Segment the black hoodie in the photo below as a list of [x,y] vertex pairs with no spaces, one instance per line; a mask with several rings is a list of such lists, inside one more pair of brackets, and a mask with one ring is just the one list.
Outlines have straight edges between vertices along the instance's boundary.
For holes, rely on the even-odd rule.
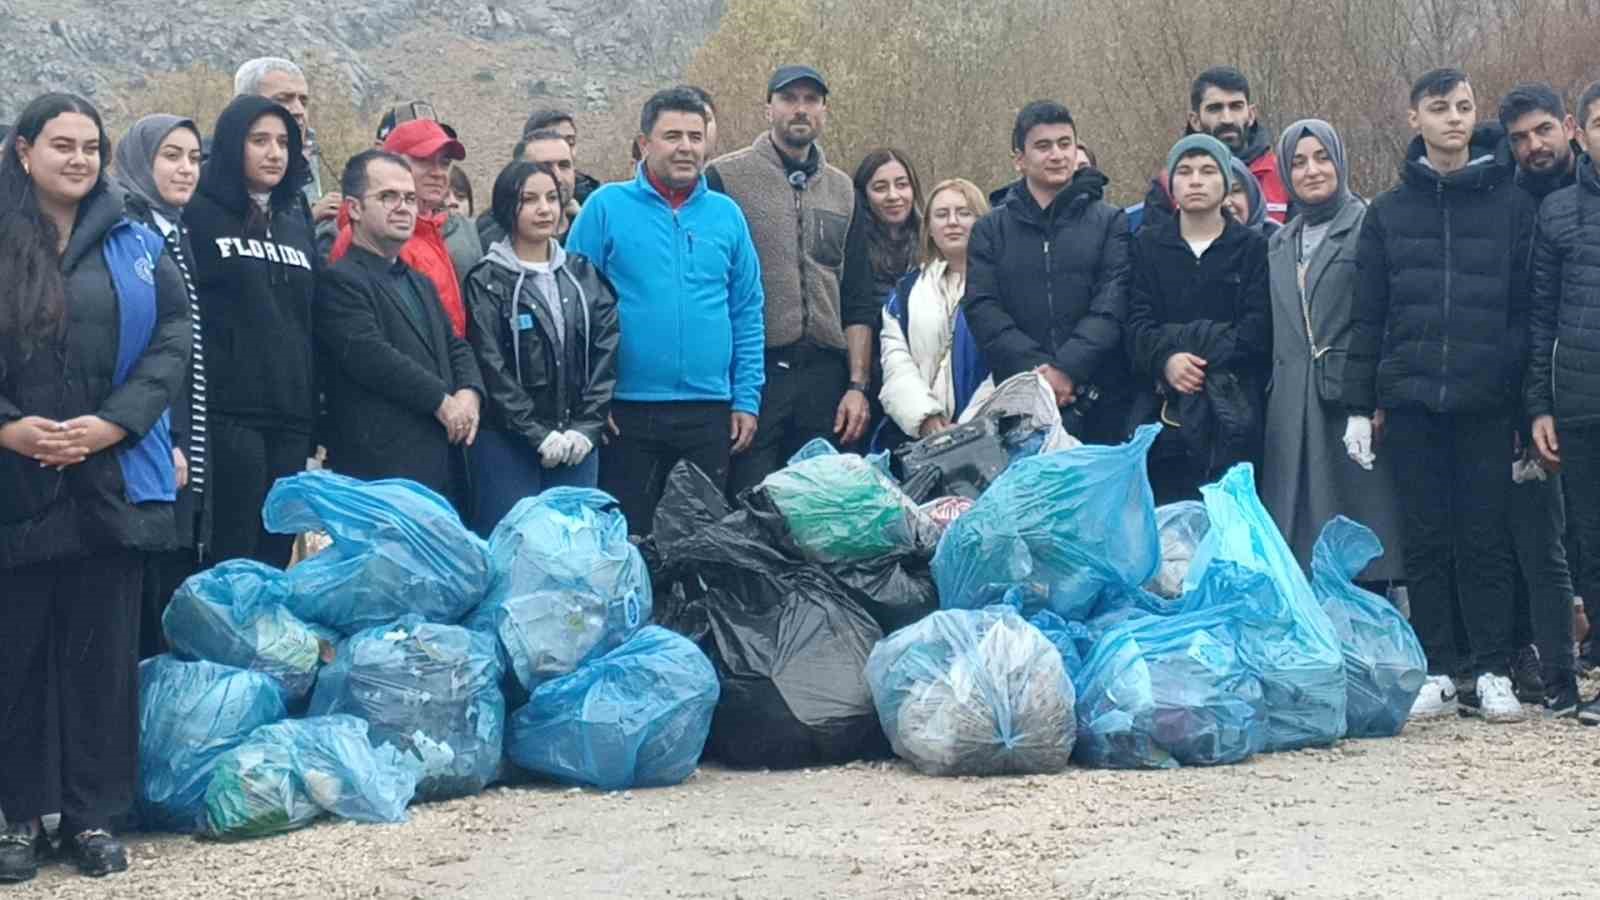
[[1414,138],[1401,169],[1401,183],[1375,198],[1366,215],[1358,244],[1358,279],[1349,362],[1349,395],[1353,410],[1411,409],[1435,412],[1510,412],[1520,393],[1530,282],[1531,233],[1536,201],[1514,183],[1515,164],[1495,127],[1475,130],[1470,145],[1471,165],[1444,175],[1427,164],[1422,138]]
[[[315,418],[312,325],[316,256],[314,234],[301,206],[300,187],[308,177],[299,128],[287,110],[269,99],[255,96],[237,96],[219,117],[196,195],[183,213],[194,251],[193,270],[202,311],[212,414],[247,426],[311,433]],[[279,115],[288,130],[287,172],[270,194],[270,220],[255,212],[243,175],[244,141],[252,124],[265,115]]]

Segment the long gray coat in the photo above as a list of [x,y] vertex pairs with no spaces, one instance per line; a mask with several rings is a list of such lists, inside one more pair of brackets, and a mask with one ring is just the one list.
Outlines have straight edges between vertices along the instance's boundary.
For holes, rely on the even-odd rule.
[[[1385,551],[1360,577],[1374,581],[1403,578],[1400,518],[1389,461],[1380,443],[1374,470],[1366,472],[1349,459],[1342,441],[1348,417],[1345,408],[1320,400],[1313,375],[1313,359],[1297,272],[1297,251],[1304,220],[1298,217],[1270,239],[1269,252],[1274,361],[1267,407],[1261,497],[1303,567],[1309,570],[1314,544],[1327,520],[1342,514],[1373,529]],[[1354,199],[1338,213],[1312,259],[1306,278],[1310,323],[1317,347],[1333,347],[1327,359],[1337,372],[1349,343],[1352,309],[1357,280],[1356,245],[1367,207]]]

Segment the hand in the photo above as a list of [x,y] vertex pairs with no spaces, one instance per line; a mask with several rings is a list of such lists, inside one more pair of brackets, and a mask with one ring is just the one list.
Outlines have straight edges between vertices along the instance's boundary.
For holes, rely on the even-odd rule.
[[1532,434],[1534,447],[1542,464],[1559,468],[1560,463],[1559,444],[1554,418],[1550,415],[1542,415],[1535,418],[1532,425]]
[[1365,470],[1372,471],[1375,460],[1375,455],[1372,450],[1372,419],[1364,416],[1350,416],[1347,420],[1347,426],[1343,439],[1349,458]]
[[316,203],[312,205],[311,210],[314,221],[318,223],[337,218],[339,209],[343,201],[343,197],[341,193],[334,191],[325,194]]
[[190,474],[188,462],[181,449],[174,447],[172,451],[176,477],[176,486],[180,490],[187,486]]
[[468,412],[457,395],[447,395],[441,403],[435,414],[436,418],[446,430],[448,439],[451,444],[459,444],[468,432],[470,424]]
[[565,432],[550,431],[538,447],[542,466],[547,469],[551,469],[563,464],[566,458],[569,448],[569,444]]
[[1036,367],[1035,372],[1043,376],[1049,384],[1054,395],[1056,403],[1059,408],[1065,408],[1073,404],[1076,399],[1076,387],[1070,377],[1060,370],[1050,365],[1046,364]]
[[758,425],[757,417],[749,413],[734,411],[731,415],[731,435],[732,447],[731,452],[736,455],[747,451],[751,445],[756,434]]
[[127,436],[126,430],[95,415],[76,417],[61,424],[62,432],[71,439],[74,445],[82,450],[85,458],[121,443]]
[[467,431],[460,442],[469,447],[473,444],[481,422],[481,399],[475,390],[469,389],[460,389],[454,396],[456,400],[467,416]]
[[59,469],[82,462],[88,455],[73,447],[72,441],[66,434],[64,424],[43,417],[29,416],[0,426],[0,447],[39,462],[41,466],[47,466]]
[[918,430],[921,439],[949,428],[952,424],[947,417],[940,415],[931,415],[924,419]]
[[1173,353],[1168,359],[1164,367],[1164,373],[1167,383],[1182,394],[1197,394],[1204,388],[1206,360],[1194,354],[1183,352]]
[[587,436],[577,430],[570,430],[563,433],[567,444],[567,452],[564,458],[564,463],[569,466],[576,466],[582,463],[593,449],[593,444]]
[[870,416],[870,407],[865,394],[858,390],[850,389],[845,392],[839,402],[833,431],[838,437],[840,447],[851,445],[857,442],[865,432]]

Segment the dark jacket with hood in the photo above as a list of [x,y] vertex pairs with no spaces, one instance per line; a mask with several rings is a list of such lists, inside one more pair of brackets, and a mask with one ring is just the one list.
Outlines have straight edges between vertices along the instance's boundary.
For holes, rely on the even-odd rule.
[[[559,298],[543,297],[532,274],[518,262],[507,240],[493,245],[485,257],[466,277],[469,335],[488,394],[484,418],[486,426],[520,438],[536,449],[552,430],[578,430],[596,446],[601,444],[616,382],[619,323],[616,296],[610,284],[588,260],[553,244],[552,268]],[[553,298],[561,304],[561,340],[554,338],[558,326],[549,304]]]
[[1534,238],[1533,283],[1529,328],[1531,345],[1525,404],[1529,416],[1554,415],[1559,427],[1586,427],[1600,424],[1600,175],[1591,156],[1579,156],[1576,184],[1550,194],[1541,206]]
[[[204,165],[197,193],[183,212],[194,252],[193,269],[202,312],[210,391],[210,413],[250,427],[310,434],[315,423],[316,403],[312,333],[317,254],[313,230],[305,213],[301,190],[307,179],[299,127],[284,108],[264,97],[239,96],[218,117],[211,155]],[[287,172],[269,196],[270,214],[259,211],[249,193],[243,174],[244,142],[251,125],[263,115],[281,116],[288,130]]]
[[1346,390],[1351,410],[1369,414],[1374,409],[1414,409],[1438,413],[1511,412],[1520,393],[1526,356],[1526,328],[1534,200],[1513,184],[1514,162],[1493,129],[1480,129],[1472,135],[1470,165],[1445,175],[1428,165],[1421,137],[1413,140],[1402,168],[1400,184],[1378,196],[1367,211],[1358,243],[1358,279]]
[[121,323],[121,305],[103,249],[107,236],[124,222],[122,197],[102,187],[84,200],[62,261],[67,318],[62,339],[47,341],[26,356],[8,339],[0,347],[0,425],[31,415],[62,421],[93,414],[126,430],[126,440],[60,472],[7,450],[0,450],[0,571],[56,560],[80,559],[115,550],[159,551],[174,548],[175,524],[172,502],[130,503],[117,451],[137,445],[168,409],[183,379],[190,345],[187,296],[180,271],[164,254],[155,266],[156,327],[145,350],[120,386],[115,386]]
[[997,382],[1047,363],[1063,371],[1081,392],[1095,387],[1105,398],[1087,426],[1089,436],[1107,441],[1122,440],[1126,408],[1112,399],[1126,400],[1130,387],[1123,343],[1129,269],[1129,236],[1124,213],[1101,200],[1107,180],[1096,168],[1081,169],[1045,210],[1041,209],[1024,182],[1016,184],[1001,205],[975,224],[970,240],[967,282],[961,308]]

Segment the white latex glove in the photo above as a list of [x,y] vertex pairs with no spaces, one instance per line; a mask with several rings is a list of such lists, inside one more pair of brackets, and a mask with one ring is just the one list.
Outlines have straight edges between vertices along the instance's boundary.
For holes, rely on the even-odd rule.
[[564,461],[567,466],[574,466],[581,464],[593,449],[593,444],[587,437],[580,432],[574,430],[563,433],[567,442],[568,450]]
[[1525,458],[1512,462],[1512,481],[1516,484],[1522,484],[1534,481],[1543,482],[1547,479],[1547,474],[1544,468],[1532,459]]
[[1349,458],[1366,470],[1371,471],[1376,458],[1372,448],[1373,439],[1372,422],[1371,417],[1351,415],[1348,419],[1343,441]]
[[540,454],[542,466],[547,469],[556,467],[563,464],[569,451],[569,444],[566,432],[551,431],[539,446],[538,450]]

